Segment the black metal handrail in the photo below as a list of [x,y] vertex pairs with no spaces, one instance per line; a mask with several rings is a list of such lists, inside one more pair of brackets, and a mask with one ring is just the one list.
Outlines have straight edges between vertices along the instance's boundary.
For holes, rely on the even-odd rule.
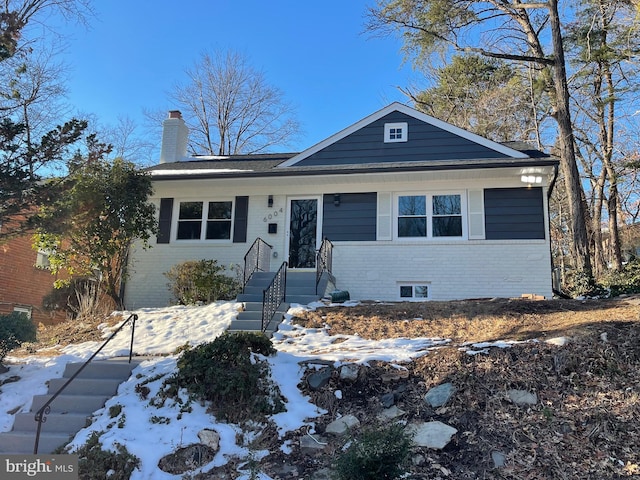
[[286,299],[286,282],[287,262],[283,262],[270,284],[263,292],[262,323],[262,332],[265,332],[272,318],[280,306]]
[[331,275],[332,273],[332,264],[333,244],[328,238],[324,238],[319,249],[318,249],[316,257],[316,294],[318,294],[318,287],[323,274],[326,272]]
[[88,365],[102,350],[130,321],[132,322],[131,337],[129,357],[129,363],[131,363],[132,358],[135,327],[135,323],[138,318],[138,314],[131,314],[110,336],[94,354],[69,378],[35,414],[35,420],[37,423],[36,435],[33,454],[37,454],[41,432],[42,423],[46,423],[46,417],[50,412],[52,403],[67,387]]
[[270,265],[271,249],[274,248],[259,237],[254,242],[247,252],[244,257],[243,286],[243,291],[255,271],[269,271]]

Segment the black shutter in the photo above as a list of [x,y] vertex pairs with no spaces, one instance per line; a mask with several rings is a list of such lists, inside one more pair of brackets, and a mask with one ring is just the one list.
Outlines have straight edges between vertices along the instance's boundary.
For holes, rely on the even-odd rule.
[[170,243],[172,218],[173,202],[173,198],[163,198],[160,200],[159,223],[158,225],[157,244],[166,244]]
[[234,199],[236,203],[235,208],[233,242],[236,243],[245,243],[247,240],[248,214],[248,210],[249,196],[238,196]]

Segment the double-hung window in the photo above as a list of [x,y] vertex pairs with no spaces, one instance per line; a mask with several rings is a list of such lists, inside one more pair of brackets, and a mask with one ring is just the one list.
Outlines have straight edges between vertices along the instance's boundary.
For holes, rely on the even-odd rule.
[[452,237],[463,237],[463,196],[457,192],[453,194],[426,194],[404,195],[398,196],[397,208],[397,238],[429,238]]
[[206,202],[188,201],[179,203],[179,210],[178,215],[176,240],[227,240],[231,239],[232,222],[232,201],[210,201]]

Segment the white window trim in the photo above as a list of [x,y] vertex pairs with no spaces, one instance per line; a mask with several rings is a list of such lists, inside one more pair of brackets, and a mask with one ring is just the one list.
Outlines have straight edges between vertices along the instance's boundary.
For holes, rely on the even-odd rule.
[[[393,143],[408,142],[408,122],[398,122],[396,123],[384,123],[384,143]],[[395,129],[402,129],[402,138],[391,138],[391,131]]]
[[[467,198],[466,191],[461,191],[435,191],[399,192],[394,195],[393,208],[393,239],[397,241],[420,242],[438,242],[461,241],[468,240],[468,221]],[[432,222],[433,216],[432,210],[433,196],[440,195],[459,195],[461,200],[462,236],[449,236],[433,237],[433,226]],[[399,237],[398,232],[399,204],[399,198],[404,196],[425,196],[427,200],[426,203],[427,237]]]
[[32,316],[33,308],[29,306],[15,306],[12,310],[16,313],[21,313],[27,316],[27,318],[31,320]]
[[[422,302],[429,301],[431,297],[431,282],[410,281],[412,282],[397,282],[397,297],[399,301],[410,302]],[[415,287],[419,287],[424,285],[427,289],[427,297],[415,297]],[[412,297],[402,297],[400,291],[402,287],[412,287]]]
[[[235,213],[236,203],[234,198],[210,198],[206,199],[198,198],[193,199],[189,198],[181,198],[174,201],[172,218],[171,235],[171,242],[175,242],[178,244],[185,244],[214,243],[223,244],[232,243],[233,239]],[[231,202],[232,205],[230,223],[231,222],[230,239],[206,239],[207,217],[209,202]],[[201,221],[201,226],[200,239],[178,239],[178,232],[180,208],[180,203],[194,202],[203,203],[203,209]]]

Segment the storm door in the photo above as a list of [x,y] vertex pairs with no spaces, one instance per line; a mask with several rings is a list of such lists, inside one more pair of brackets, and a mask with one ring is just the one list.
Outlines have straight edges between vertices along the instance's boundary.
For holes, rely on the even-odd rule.
[[319,207],[319,198],[291,198],[289,204],[288,239],[288,264],[289,268],[315,268],[316,255],[316,251],[319,239],[319,227],[320,223],[318,205]]

